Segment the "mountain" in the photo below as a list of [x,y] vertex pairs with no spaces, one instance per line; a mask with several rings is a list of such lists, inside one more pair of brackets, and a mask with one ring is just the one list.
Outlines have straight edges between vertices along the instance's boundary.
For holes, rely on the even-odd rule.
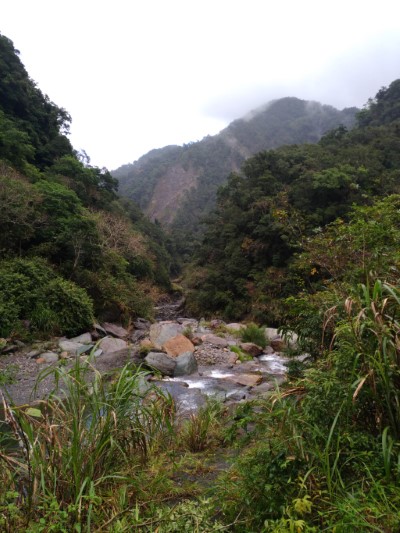
[[215,136],[208,136],[200,141],[180,146],[169,146],[151,151],[132,164],[124,165],[112,172],[113,177],[118,178],[120,194],[135,200],[152,220],[157,219],[161,224],[174,230],[197,230],[200,218],[214,206],[217,188],[226,182],[228,175],[233,171],[238,171],[245,159],[260,151],[290,144],[315,143],[329,130],[341,124],[348,128],[353,126],[357,109],[349,108],[339,111],[333,107],[292,97],[287,97],[270,102],[266,105],[251,112],[241,119],[235,120],[225,129]]
[[300,317],[304,320],[309,319],[307,337],[320,330],[316,326],[315,317],[334,307],[352,284],[365,283],[369,272],[397,285],[399,281],[398,232],[400,228],[400,80],[396,80],[387,88],[382,88],[357,117],[358,124],[350,131],[341,126],[324,135],[318,143],[281,147],[275,150],[263,151],[246,160],[239,173],[230,175],[225,186],[219,189],[215,211],[208,216],[203,241],[196,248],[195,260],[187,271],[189,312],[201,316],[214,316],[218,314],[230,320],[249,317],[262,323],[281,325],[291,316],[292,324]]

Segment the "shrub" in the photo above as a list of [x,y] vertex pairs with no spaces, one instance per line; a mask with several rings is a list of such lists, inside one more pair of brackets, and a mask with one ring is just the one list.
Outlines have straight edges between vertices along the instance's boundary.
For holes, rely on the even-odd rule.
[[93,321],[93,309],[92,304],[85,290],[77,286],[72,282],[62,279],[52,270],[44,260],[37,258],[31,259],[14,259],[0,262],[0,336],[9,336],[19,329],[22,320],[29,321],[33,330],[44,333],[64,333],[68,335],[72,335],[90,327]]
[[243,342],[251,342],[256,344],[262,348],[265,348],[266,344],[266,338],[264,329],[260,327],[253,323],[249,323],[246,327],[241,334],[241,338]]

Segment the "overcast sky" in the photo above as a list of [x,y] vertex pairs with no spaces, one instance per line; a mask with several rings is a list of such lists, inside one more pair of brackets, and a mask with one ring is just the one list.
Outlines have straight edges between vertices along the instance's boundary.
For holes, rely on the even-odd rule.
[[293,96],[315,100],[338,107],[361,106],[383,86],[400,77],[400,0],[394,0],[206,0],[2,0],[0,10],[0,32],[13,41],[30,76],[53,101],[72,115],[71,140],[76,149],[84,149],[90,155],[92,164],[112,169],[135,160],[152,148],[195,141],[208,134],[215,134],[236,118],[274,98]]

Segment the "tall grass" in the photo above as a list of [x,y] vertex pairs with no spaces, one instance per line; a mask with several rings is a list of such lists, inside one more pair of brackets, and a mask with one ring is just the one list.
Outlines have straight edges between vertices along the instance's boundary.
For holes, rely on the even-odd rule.
[[157,389],[146,384],[145,372],[125,366],[115,381],[110,383],[87,362],[82,364],[78,356],[72,368],[59,367],[49,371],[55,374],[56,387],[47,400],[35,406],[12,407],[4,400],[5,415],[13,435],[13,442],[8,453],[2,451],[0,458],[8,471],[9,488],[17,492],[19,501],[28,522],[32,519],[43,502],[55,501],[58,509],[67,512],[69,527],[80,531],[83,526],[89,532],[94,511],[101,501],[101,496],[109,487],[124,483],[135,484],[135,476],[131,474],[143,464],[162,442],[168,441],[171,437],[174,415],[174,404],[170,397],[163,394]]

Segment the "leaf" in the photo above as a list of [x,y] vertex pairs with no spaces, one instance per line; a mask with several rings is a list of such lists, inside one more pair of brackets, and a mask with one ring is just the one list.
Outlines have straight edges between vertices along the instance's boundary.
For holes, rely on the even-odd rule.
[[24,412],[29,416],[31,416],[36,418],[40,418],[42,417],[42,413],[40,409],[31,407]]

